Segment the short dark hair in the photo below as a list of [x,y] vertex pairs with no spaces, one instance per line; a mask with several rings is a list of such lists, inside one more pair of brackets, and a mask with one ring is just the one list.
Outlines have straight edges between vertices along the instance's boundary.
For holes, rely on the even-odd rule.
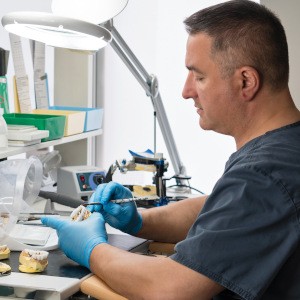
[[288,48],[285,31],[278,17],[272,12],[264,6],[248,0],[233,0],[206,8],[195,13],[186,19],[184,22],[187,31],[190,35],[194,35],[198,33],[204,33],[211,37],[213,41],[211,52],[213,58],[219,63],[224,76],[231,74],[236,68],[247,65],[256,69],[261,77],[262,82],[269,85],[272,90],[280,90],[288,85],[289,75],[289,67]]

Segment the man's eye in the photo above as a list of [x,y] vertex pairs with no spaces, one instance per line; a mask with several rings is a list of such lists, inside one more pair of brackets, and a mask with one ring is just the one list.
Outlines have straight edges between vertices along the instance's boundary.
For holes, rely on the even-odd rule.
[[201,77],[196,77],[195,80],[197,81],[201,81],[205,78]]

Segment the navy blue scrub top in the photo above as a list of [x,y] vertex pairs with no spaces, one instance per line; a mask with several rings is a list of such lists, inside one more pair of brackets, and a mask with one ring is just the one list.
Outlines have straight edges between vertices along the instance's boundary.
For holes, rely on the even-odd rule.
[[249,142],[231,156],[227,163],[223,176],[219,179],[185,240],[176,245],[176,253],[170,258],[210,278],[227,289],[213,299],[217,300],[234,299],[293,300],[300,300],[300,248],[299,244],[300,234],[299,214],[300,200],[300,122],[269,132]]

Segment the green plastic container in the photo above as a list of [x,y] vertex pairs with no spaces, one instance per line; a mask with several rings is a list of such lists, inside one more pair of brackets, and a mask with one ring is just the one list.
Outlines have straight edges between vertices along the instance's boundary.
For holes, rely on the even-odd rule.
[[38,130],[49,130],[49,137],[42,139],[42,142],[62,138],[64,134],[64,130],[65,126],[66,118],[65,116],[57,115],[49,115],[35,114],[13,113],[8,114],[2,114],[7,124],[30,125],[32,125],[38,128]]
[[4,110],[4,113],[9,113],[9,106],[8,97],[7,84],[7,80],[5,76],[0,76],[0,108],[1,106]]

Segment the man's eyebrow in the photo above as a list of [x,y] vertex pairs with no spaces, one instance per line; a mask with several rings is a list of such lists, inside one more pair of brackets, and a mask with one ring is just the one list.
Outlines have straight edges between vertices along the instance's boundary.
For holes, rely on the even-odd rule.
[[190,71],[193,71],[200,74],[203,74],[203,72],[196,67],[194,66],[188,66],[187,64],[186,68]]

